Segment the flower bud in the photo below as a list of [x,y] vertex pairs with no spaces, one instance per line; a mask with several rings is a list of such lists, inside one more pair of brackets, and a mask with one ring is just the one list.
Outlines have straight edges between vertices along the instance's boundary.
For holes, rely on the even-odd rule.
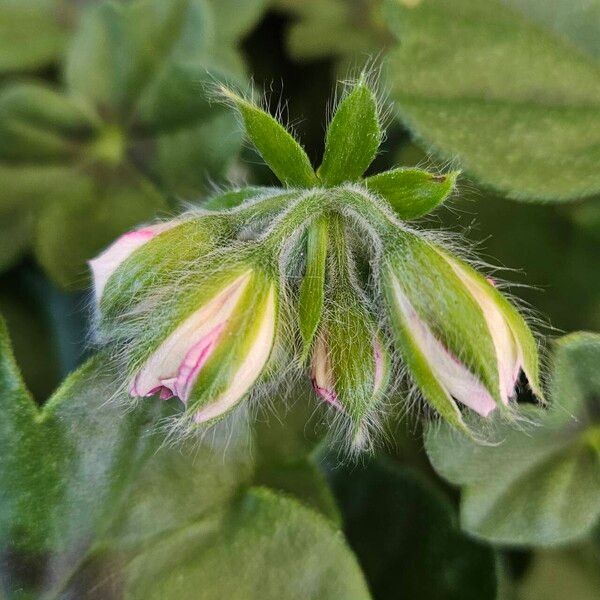
[[531,333],[520,314],[486,279],[465,263],[408,231],[399,235],[400,243],[388,257],[383,272],[387,306],[398,344],[411,374],[424,396],[444,417],[462,429],[466,428],[455,400],[486,417],[498,407],[505,408],[515,394],[519,372],[523,370],[534,392],[540,396],[537,348]]
[[145,228],[124,235],[91,262],[99,313],[98,338],[111,346],[112,355],[124,365],[130,378],[129,393],[139,398],[158,394],[162,400],[177,396],[186,407],[186,413],[197,423],[217,419],[233,408],[250,390],[265,368],[273,347],[278,316],[278,286],[276,277],[269,274],[246,251],[236,252],[236,248],[222,249],[218,243],[228,226],[223,217],[216,214],[194,213],[188,218]]
[[369,442],[369,431],[376,423],[378,406],[386,391],[389,373],[389,359],[374,321],[369,314],[367,297],[356,286],[357,277],[352,252],[348,242],[346,229],[341,219],[331,219],[328,235],[327,261],[324,283],[324,306],[312,348],[310,371],[311,382],[316,394],[346,417],[351,425],[351,446],[356,449],[363,447]]
[[225,414],[242,399],[263,371],[271,353],[275,335],[277,307],[276,286],[261,273],[249,270],[220,286],[169,334],[146,359],[131,383],[130,392],[132,396],[151,396],[158,393],[163,400],[176,395],[194,414],[194,421],[199,423],[212,420]]
[[89,261],[89,263],[92,273],[93,284],[96,300],[99,301],[103,293],[105,287],[109,279],[114,272],[131,254],[150,240],[161,233],[173,227],[176,223],[173,222],[169,223],[161,223],[145,227],[128,232],[122,235],[106,249],[95,258]]
[[369,429],[375,425],[379,401],[383,399],[389,378],[389,358],[373,328],[360,321],[353,315],[352,319],[321,330],[315,340],[311,360],[310,372],[311,384],[318,397],[335,408],[351,420],[351,443],[354,448],[362,448],[368,443]]

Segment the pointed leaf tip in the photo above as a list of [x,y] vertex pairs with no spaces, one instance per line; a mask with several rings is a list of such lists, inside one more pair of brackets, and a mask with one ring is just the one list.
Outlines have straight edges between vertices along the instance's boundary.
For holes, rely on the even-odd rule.
[[317,185],[317,178],[307,155],[302,147],[287,130],[271,115],[225,86],[219,86],[219,93],[224,100],[234,106],[242,118],[246,133],[256,149],[276,176],[284,185],[292,187],[313,187]]
[[325,151],[323,161],[318,171],[319,178],[327,185],[332,186],[340,184],[346,181],[356,181],[361,177],[376,156],[382,138],[376,98],[362,75],[352,91],[346,95],[340,103],[327,129]]
[[365,184],[370,191],[378,194],[387,200],[400,218],[406,220],[418,218],[434,210],[439,206],[449,197],[453,190],[460,171],[455,171],[440,175],[435,175],[419,169],[412,169],[398,168],[369,177],[365,179]]

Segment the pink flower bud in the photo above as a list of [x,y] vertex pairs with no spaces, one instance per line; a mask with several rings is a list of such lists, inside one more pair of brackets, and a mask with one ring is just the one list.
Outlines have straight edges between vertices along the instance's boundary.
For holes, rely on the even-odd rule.
[[100,254],[88,262],[92,272],[93,283],[96,300],[99,301],[102,295],[104,289],[110,277],[123,261],[124,261],[136,250],[142,246],[151,239],[161,233],[177,225],[176,221],[167,223],[161,223],[128,232],[122,235]]
[[426,361],[432,373],[450,396],[485,417],[496,408],[496,404],[492,396],[485,387],[458,358],[451,353],[435,336],[425,321],[421,319],[401,289],[398,281],[394,280],[394,293],[397,304],[404,315],[404,322],[413,341]]
[[[203,422],[216,418],[234,406],[247,392],[263,370],[270,355],[274,340],[276,319],[276,293],[274,285],[270,285],[266,293],[266,298],[254,298],[257,311],[255,320],[249,314],[248,295],[253,292],[253,271],[247,271],[223,288],[207,302],[188,317],[164,340],[146,361],[133,380],[130,389],[131,396],[151,396],[158,393],[160,398],[167,399],[176,395],[185,405],[200,406],[194,415],[194,421]],[[202,378],[207,364],[218,353],[218,367],[213,366],[209,374]],[[224,385],[213,384],[220,392],[211,394],[213,382],[210,378],[223,382],[224,372],[227,380]],[[241,352],[236,344],[240,339],[246,341]],[[202,389],[202,394],[197,390],[198,384]]]

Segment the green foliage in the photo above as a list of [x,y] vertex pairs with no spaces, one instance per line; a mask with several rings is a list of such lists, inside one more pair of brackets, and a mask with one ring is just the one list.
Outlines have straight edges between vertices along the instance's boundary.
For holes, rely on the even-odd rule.
[[[0,426],[0,486],[3,494],[0,509],[0,547],[5,558],[2,569],[9,597],[17,597],[18,590],[49,595],[86,597],[93,588],[113,597],[148,598],[197,598],[201,588],[205,597],[259,598],[369,598],[362,575],[334,525],[297,501],[264,488],[252,487],[254,465],[248,437],[238,435],[232,445],[225,432],[210,444],[183,444],[173,448],[162,446],[156,418],[168,415],[172,407],[148,403],[128,411],[119,401],[114,378],[102,356],[97,356],[68,378],[42,409],[38,409],[25,387],[13,358],[4,324],[0,331],[0,407],[4,416]],[[305,460],[306,468],[300,479],[300,494],[308,487],[316,498],[324,499],[333,518],[336,513],[321,476]],[[283,468],[274,476],[263,466],[264,476],[290,478],[290,473]],[[36,571],[23,572],[20,565],[36,563]]]
[[[387,22],[399,38],[399,47],[390,54],[387,75],[398,116],[424,146],[446,159],[457,159],[465,171],[484,184],[500,190],[510,197],[523,200],[566,201],[600,193],[600,179],[596,168],[600,138],[600,71],[594,58],[574,47],[554,30],[546,30],[530,22],[500,1],[482,3],[475,0],[424,0],[418,2],[386,1]],[[554,21],[554,10],[550,4],[515,2],[509,4],[530,5],[523,10],[546,15],[545,21]],[[597,20],[588,23],[596,39],[600,31]]]
[[[65,287],[77,287],[86,283],[85,263],[119,234],[167,209],[172,195],[193,195],[203,190],[211,176],[222,175],[239,149],[240,137],[233,117],[209,102],[208,86],[216,79],[243,80],[243,66],[235,51],[236,35],[244,33],[258,15],[263,2],[251,2],[238,20],[229,21],[225,7],[203,0],[139,0],[129,3],[104,1],[84,12],[65,57],[63,90],[55,90],[42,83],[13,83],[0,92],[0,177],[5,182],[0,193],[0,221],[6,225],[2,235],[16,240],[14,252],[2,257],[8,266],[33,242],[36,257],[54,281]],[[215,29],[215,21],[229,23],[222,35]]]
[[386,26],[382,9],[382,0],[354,0],[350,2],[343,0],[275,0],[275,6],[292,14],[296,17],[289,29],[287,43],[290,54],[297,60],[306,61],[332,56],[340,61],[338,69],[342,76],[347,75],[347,70],[363,63],[366,57],[376,55],[393,42],[393,37]]
[[307,234],[306,265],[305,273],[299,291],[298,313],[299,327],[303,342],[302,356],[306,357],[310,349],[319,324],[324,304],[325,284],[325,276],[328,240],[328,223],[326,217],[321,217],[309,230]]
[[575,540],[589,533],[600,517],[600,443],[598,419],[600,347],[600,335],[579,333],[562,338],[557,345],[551,389],[551,407],[547,409],[530,407],[525,413],[527,420],[518,427],[504,423],[491,423],[491,436],[496,443],[488,446],[475,445],[467,439],[456,435],[443,425],[431,425],[426,436],[426,448],[433,466],[444,478],[462,487],[461,525],[471,533],[497,543],[548,546]]
[[597,598],[600,587],[600,577],[597,566],[597,560],[587,552],[580,550],[547,550],[538,552],[534,557],[526,575],[518,584],[515,596],[517,600],[562,600],[569,598],[580,600],[593,600]]
[[4,72],[19,71],[41,67],[55,61],[60,55],[67,41],[69,24],[77,4],[72,0],[0,0],[0,73]]
[[495,556],[491,548],[472,540],[460,531],[456,525],[452,506],[439,490],[422,476],[410,469],[380,459],[352,469],[334,469],[330,473],[335,491],[340,503],[348,538],[369,580],[375,598],[384,600],[402,597],[430,600],[492,600],[496,598],[497,583]]

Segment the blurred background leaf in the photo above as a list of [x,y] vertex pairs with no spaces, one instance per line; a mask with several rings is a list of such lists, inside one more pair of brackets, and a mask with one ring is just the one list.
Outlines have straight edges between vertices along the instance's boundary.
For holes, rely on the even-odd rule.
[[[443,158],[454,161],[481,182],[519,200],[565,201],[600,194],[600,177],[595,166],[600,158],[600,67],[592,56],[576,48],[553,28],[546,30],[527,19],[498,0],[482,3],[475,0],[386,0],[386,20],[399,39],[399,47],[390,54],[386,72],[397,115],[423,145]],[[528,12],[542,13],[541,2],[535,12],[530,5]],[[552,3],[545,3],[545,10],[552,14]],[[596,36],[600,35],[600,22],[596,22]]]
[[130,2],[102,1],[88,7],[78,20],[65,54],[63,71],[64,89],[37,82],[13,82],[0,89],[0,176],[5,182],[0,193],[0,220],[13,249],[1,258],[6,267],[18,260],[31,244],[42,267],[58,285],[70,289],[85,286],[88,280],[85,262],[122,232],[175,206],[179,200],[195,198],[207,189],[212,178],[224,177],[239,149],[242,137],[232,114],[210,100],[210,87],[217,78],[242,84],[245,78],[243,60],[237,52],[238,37],[248,31],[260,16],[266,2],[260,1],[246,3],[242,11],[233,3],[221,3],[204,0],[137,0]]

